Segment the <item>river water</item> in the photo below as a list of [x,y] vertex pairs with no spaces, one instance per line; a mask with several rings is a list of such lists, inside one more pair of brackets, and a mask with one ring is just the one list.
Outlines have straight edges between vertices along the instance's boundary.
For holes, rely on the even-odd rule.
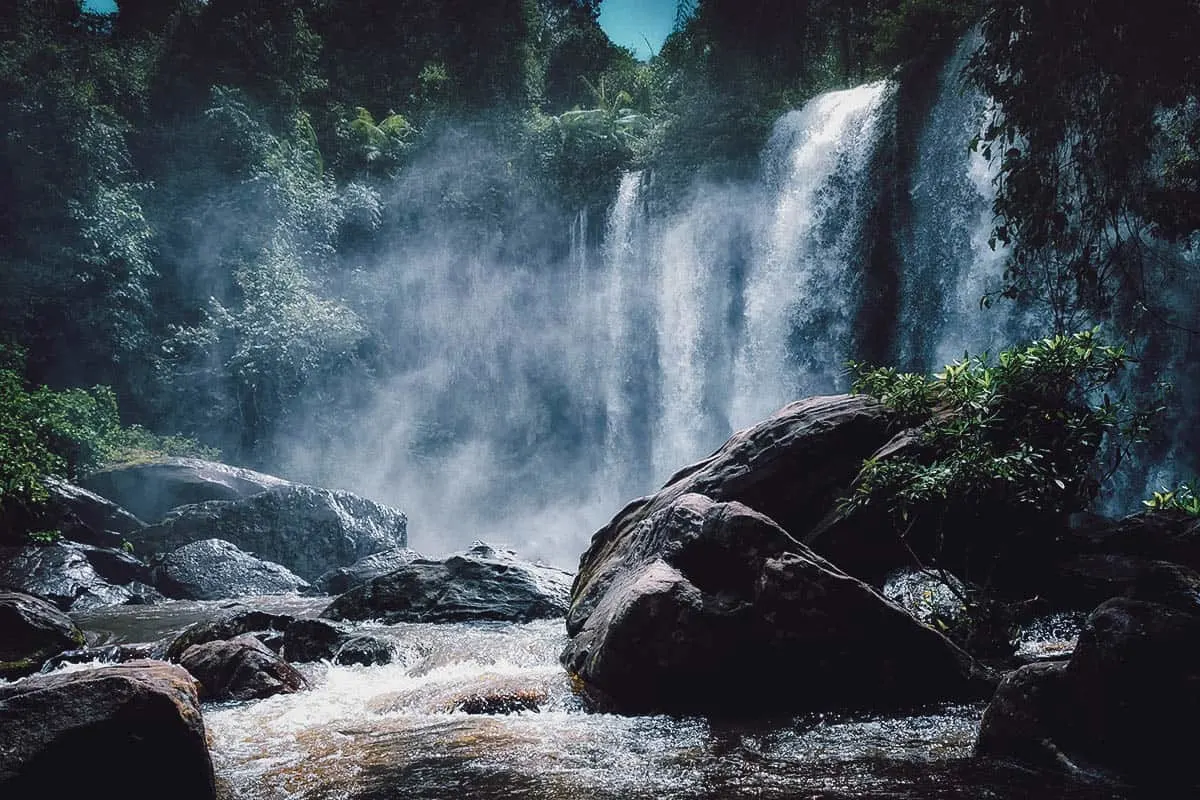
[[[566,640],[561,619],[524,624],[409,624],[360,626],[394,643],[398,658],[388,666],[299,665],[313,686],[309,691],[248,703],[207,705],[204,710],[217,774],[230,798],[238,800],[355,800],[537,798],[546,800],[728,798],[987,798],[998,800],[1025,798],[1117,798],[1121,795],[970,757],[983,706],[940,706],[907,715],[816,715],[741,722],[659,716],[633,717],[585,713],[556,659]],[[151,641],[239,603],[171,603],[145,607],[116,607],[78,616],[78,621],[97,643]],[[471,715],[457,709],[468,697],[515,693],[535,701],[541,710],[502,715]],[[245,600],[254,608],[314,617],[329,599],[280,597]],[[1049,626],[1040,640],[1022,645],[1032,655],[1064,649],[1060,626]]]

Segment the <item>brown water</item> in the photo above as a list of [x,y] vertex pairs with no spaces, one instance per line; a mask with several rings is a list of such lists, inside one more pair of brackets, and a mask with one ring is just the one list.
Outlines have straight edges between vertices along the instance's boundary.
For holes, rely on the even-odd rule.
[[[317,664],[301,666],[314,687],[306,692],[249,703],[205,707],[216,770],[235,800],[398,800],[402,798],[586,800],[718,798],[975,798],[998,800],[1025,798],[1116,798],[1125,796],[970,757],[983,706],[945,706],[907,715],[809,716],[743,723],[718,722],[702,718],[624,717],[584,713],[556,659],[566,639],[561,620],[518,625],[486,624],[363,626],[364,630],[391,639],[399,655],[393,665],[370,667]],[[81,624],[104,642],[152,640],[230,604],[171,603],[152,607],[111,609],[79,617]],[[470,715],[454,709],[467,697],[493,693],[515,693],[538,699],[541,711],[501,715]],[[326,601],[279,597],[253,605],[299,615],[314,615]],[[1041,647],[1050,653],[1067,645],[1047,640]]]

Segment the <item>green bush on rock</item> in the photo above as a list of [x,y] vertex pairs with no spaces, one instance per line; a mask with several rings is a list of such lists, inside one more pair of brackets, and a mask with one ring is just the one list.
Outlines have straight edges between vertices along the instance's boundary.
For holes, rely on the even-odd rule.
[[[30,386],[24,376],[24,359],[21,350],[0,346],[0,517],[8,528],[20,527],[28,512],[49,498],[44,479],[47,475],[71,479],[101,465],[150,458],[159,455],[196,455],[212,458],[220,454],[182,436],[158,436],[138,426],[122,427],[114,393],[108,386],[55,390],[45,386]],[[31,541],[51,543],[56,532],[38,530],[31,533]]]
[[[1059,335],[1001,352],[994,360],[986,354],[956,361],[932,378],[853,363],[854,391],[875,396],[897,412],[903,426],[914,434],[911,445],[866,461],[853,489],[842,501],[842,513],[880,508],[902,538],[917,526],[934,533],[936,544],[922,556],[935,562],[947,546],[948,526],[986,520],[1012,528],[1031,527],[1085,508],[1097,494],[1105,474],[1146,431],[1151,412],[1139,411],[1122,399],[1114,399],[1107,389],[1131,360],[1122,347],[1103,343],[1097,329],[1068,335]],[[978,523],[969,526],[977,543],[981,538]],[[954,542],[958,556],[966,544]]]
[[906,425],[921,429],[919,450],[933,457],[900,457],[866,461],[855,491],[844,501],[853,507],[884,501],[900,520],[907,520],[921,506],[951,498],[982,504],[1001,502],[1059,514],[1083,509],[1099,490],[1100,480],[1093,469],[1099,449],[1106,436],[1133,441],[1144,431],[1150,416],[1114,399],[1105,390],[1131,360],[1122,347],[1101,343],[1096,329],[1070,335],[1059,335],[1001,352],[994,361],[986,354],[956,361],[931,378],[853,363],[854,391],[874,396],[898,412]]

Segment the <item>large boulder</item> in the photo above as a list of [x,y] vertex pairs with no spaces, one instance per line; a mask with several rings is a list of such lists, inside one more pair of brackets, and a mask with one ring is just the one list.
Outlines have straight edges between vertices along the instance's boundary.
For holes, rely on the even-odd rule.
[[0,592],[0,679],[13,679],[37,672],[47,660],[63,652],[81,647],[84,642],[83,634],[70,618],[49,603],[29,595],[12,592]]
[[1109,599],[1090,614],[1069,662],[1053,667],[1034,664],[1008,676],[983,718],[976,753],[1106,777],[1125,783],[1171,787],[1200,787],[1200,772],[1191,760],[1200,745],[1200,732],[1194,722],[1200,711],[1200,575],[1175,569],[1156,572],[1152,580],[1140,582],[1130,597]]
[[593,536],[589,550],[582,556],[577,586],[589,582],[591,565],[603,562],[606,551],[623,548],[622,542],[642,521],[687,493],[698,493],[720,502],[737,501],[767,516],[799,540],[827,514],[861,469],[863,460],[887,442],[892,414],[881,403],[867,396],[839,395],[807,398],[788,405],[767,420],[733,435],[721,448],[707,458],[677,472],[657,494],[635,500]]
[[163,553],[206,539],[223,539],[263,559],[283,565],[309,582],[331,568],[350,565],[367,555],[407,545],[407,519],[402,512],[346,492],[289,484],[236,500],[215,500],[176,508],[160,522],[139,532],[135,544],[139,550]]
[[192,646],[216,641],[232,639],[245,634],[256,634],[261,638],[280,637],[297,618],[284,614],[276,614],[255,609],[241,609],[225,613],[217,618],[194,623],[178,634],[166,647],[162,657],[170,661],[178,661],[186,650]]
[[345,620],[381,619],[390,624],[400,622],[449,622],[487,620],[520,622],[564,616],[571,584],[571,574],[553,568],[522,561],[511,552],[476,543],[471,549],[443,560],[419,559],[337,597],[320,615],[326,619]]
[[724,713],[793,712],[846,707],[906,706],[969,696],[984,690],[981,673],[969,657],[941,635],[802,545],[770,519],[738,502],[718,502],[699,494],[683,494],[660,506],[617,539],[602,539],[585,555],[566,624],[570,638],[561,659],[593,707],[625,713]]
[[402,547],[387,550],[367,556],[346,567],[339,567],[328,571],[320,576],[314,583],[316,589],[325,594],[336,595],[344,593],[365,583],[395,570],[423,557],[419,552]]
[[134,602],[152,602],[156,597],[146,586],[150,579],[149,571],[144,563],[121,550],[84,545],[73,542],[59,542],[47,545],[31,545],[15,548],[0,548],[0,588],[32,594],[51,602],[63,610],[82,611],[104,605],[113,605]]
[[309,588],[309,583],[281,565],[262,560],[239,549],[235,544],[219,539],[207,539],[186,545],[154,560],[153,583],[166,595],[174,599],[213,600],[255,595],[297,593]]
[[392,647],[385,641],[373,636],[353,633],[334,623],[317,619],[297,619],[288,625],[284,635],[281,654],[287,661],[296,663],[311,662],[327,660],[337,664],[358,664],[367,666],[390,663],[393,657]]
[[166,795],[179,800],[215,800],[214,776],[194,681],[182,668],[161,662],[141,661],[63,674],[37,675],[0,688],[0,796],[10,798],[120,797],[129,800],[155,800]]
[[307,682],[297,670],[270,650],[252,635],[246,634],[230,640],[215,641],[191,646],[182,655],[179,663],[200,683],[200,699],[207,701],[240,701],[263,698],[283,693],[293,693],[307,688]]
[[95,471],[82,481],[86,488],[120,505],[141,519],[153,522],[161,519],[171,508],[213,500],[234,501],[274,488],[291,485],[289,481],[274,476],[220,463],[192,458],[165,458],[151,462],[127,465]]
[[0,530],[0,545],[19,546],[27,543],[27,533],[42,531],[55,531],[67,540],[102,547],[120,548],[127,537],[146,525],[120,506],[92,492],[54,476],[43,476],[42,482],[48,492],[44,502],[26,507],[6,509],[7,515]]

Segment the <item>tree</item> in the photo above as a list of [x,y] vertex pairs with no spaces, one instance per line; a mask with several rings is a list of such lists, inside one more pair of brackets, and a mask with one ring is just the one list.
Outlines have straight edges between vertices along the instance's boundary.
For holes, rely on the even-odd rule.
[[1200,229],[1200,109],[1197,105],[1200,62],[1194,43],[1200,32],[1200,6],[1189,0],[1153,0],[1135,5],[1094,1],[1066,3],[1037,0],[993,0],[983,18],[983,44],[968,67],[968,79],[995,100],[996,111],[977,143],[979,150],[998,165],[995,242],[1013,246],[1004,296],[1049,305],[1059,328],[1070,327],[1076,313],[1104,313],[1141,306],[1166,317],[1152,290],[1162,273],[1156,269],[1156,241],[1185,241]]

